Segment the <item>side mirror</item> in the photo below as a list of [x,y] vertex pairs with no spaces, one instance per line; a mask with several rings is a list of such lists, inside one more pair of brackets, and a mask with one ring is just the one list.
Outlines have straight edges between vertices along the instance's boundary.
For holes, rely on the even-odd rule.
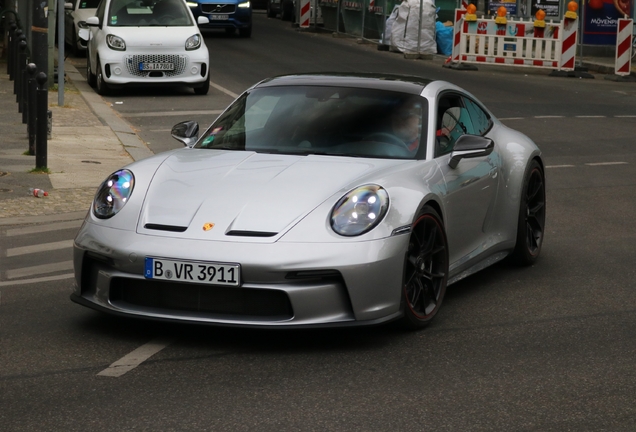
[[93,16],[86,19],[86,25],[90,27],[96,27],[100,25],[100,21],[98,17],[97,16]]
[[64,2],[64,9],[67,10],[71,10],[72,12],[73,8],[73,4],[71,3],[66,2],[65,4]]
[[461,159],[468,158],[474,158],[490,155],[494,149],[494,140],[485,137],[474,135],[465,134],[458,138],[453,149],[449,163],[449,165],[452,169],[456,168]]
[[188,147],[192,147],[198,139],[199,126],[197,122],[193,121],[185,121],[174,125],[171,131],[171,136]]
[[208,17],[203,16],[199,16],[197,19],[197,24],[202,25],[209,24],[210,22],[208,18]]
[[80,28],[78,32],[78,36],[81,40],[86,41],[88,41],[89,40],[90,32],[88,29],[89,28]]

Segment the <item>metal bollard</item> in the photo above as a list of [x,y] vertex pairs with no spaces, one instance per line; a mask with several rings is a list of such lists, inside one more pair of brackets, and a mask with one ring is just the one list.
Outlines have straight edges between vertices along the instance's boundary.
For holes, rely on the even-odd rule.
[[18,67],[16,70],[16,78],[15,82],[16,88],[16,102],[18,102],[18,112],[21,113],[23,112],[23,102],[22,98],[24,86],[24,81],[25,73],[24,69],[26,64],[26,60],[27,54],[26,55],[27,43],[25,39],[19,43]]
[[25,66],[22,71],[19,109],[22,114],[22,123],[25,124],[27,123],[28,101],[28,74],[26,66]]
[[[15,80],[15,75],[18,59],[18,44],[20,39],[23,35],[22,30],[18,28],[15,32],[14,36],[12,43],[12,47],[11,51],[12,55],[12,67],[10,73],[10,80],[13,81]],[[15,87],[14,89],[14,95],[15,93]]]
[[36,100],[37,84],[35,76],[37,69],[36,65],[33,63],[29,63],[26,67],[27,72],[29,77],[27,86],[28,92],[27,101],[27,130],[29,141],[29,155],[35,155],[36,127],[36,120],[37,112],[36,107],[37,105]]
[[8,48],[7,53],[7,76],[12,74],[13,58],[13,41],[15,37],[15,33],[17,26],[13,19],[9,21],[8,43],[7,48]]
[[17,61],[14,67],[14,93],[16,96],[16,102],[20,101],[19,100],[19,96],[22,71],[26,62],[26,50],[27,44],[25,35],[21,35],[19,40],[18,47],[18,52],[16,57]]
[[36,77],[36,80],[38,84],[36,99],[36,139],[35,150],[36,168],[46,168],[47,164],[47,145],[48,123],[48,89],[46,85],[47,75],[43,72],[39,72]]

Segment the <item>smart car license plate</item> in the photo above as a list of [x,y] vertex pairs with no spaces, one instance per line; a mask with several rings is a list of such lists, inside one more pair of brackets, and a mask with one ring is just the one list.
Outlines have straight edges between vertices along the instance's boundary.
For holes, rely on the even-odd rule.
[[174,64],[165,62],[160,63],[158,62],[143,62],[139,64],[139,70],[144,71],[170,71],[174,70]]
[[214,14],[210,16],[211,21],[212,20],[227,20],[229,19],[229,15],[226,15]]
[[205,284],[231,286],[240,286],[240,266],[236,264],[214,263],[210,262],[190,261],[173,260],[160,258],[145,257],[145,277],[149,279],[155,279]]

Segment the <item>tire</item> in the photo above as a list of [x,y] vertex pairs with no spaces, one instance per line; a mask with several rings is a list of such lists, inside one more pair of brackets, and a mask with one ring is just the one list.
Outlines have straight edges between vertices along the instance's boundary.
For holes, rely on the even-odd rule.
[[447,284],[449,263],[447,239],[441,217],[431,206],[425,206],[413,225],[405,258],[404,273],[404,280],[402,290],[402,299],[404,314],[402,321],[404,327],[411,330],[420,329],[428,325],[440,309],[446,290]]
[[210,84],[209,78],[205,80],[205,81],[201,86],[193,88],[195,94],[198,95],[205,95],[209,92]]
[[239,36],[242,38],[247,38],[251,37],[252,30],[252,26],[250,25],[251,26],[247,28],[243,28],[239,29]]
[[541,250],[545,231],[545,179],[543,170],[537,161],[533,160],[526,169],[520,202],[520,206],[518,218],[517,235],[515,248],[511,256],[512,261],[519,265],[525,266],[532,265],[537,259]]
[[280,17],[282,21],[291,21],[293,16],[293,3],[290,1],[281,0],[280,9],[281,7],[280,13]]
[[90,61],[90,54],[87,49],[86,59],[87,57],[87,81],[90,86],[94,88],[96,85],[96,76],[93,72],[91,68]]
[[103,73],[100,62],[98,57],[96,67],[97,70],[96,73],[96,90],[98,94],[103,96],[108,94],[109,92],[108,85],[104,82]]
[[271,5],[269,1],[267,3],[267,17],[270,18],[275,18],[276,16],[276,12],[271,9]]

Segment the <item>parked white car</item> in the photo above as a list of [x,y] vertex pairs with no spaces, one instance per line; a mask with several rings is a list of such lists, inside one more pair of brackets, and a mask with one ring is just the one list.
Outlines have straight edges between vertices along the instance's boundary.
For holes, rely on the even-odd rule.
[[209,63],[209,54],[197,24],[205,24],[209,22],[208,18],[200,16],[196,22],[184,0],[102,0],[97,10],[96,15],[87,19],[86,23],[90,30],[87,47],[87,79],[90,85],[95,86],[99,94],[106,94],[109,90],[129,85],[137,86],[152,85],[156,86],[181,85],[192,87],[196,94],[207,94],[209,87],[208,67]]
[[79,32],[81,28],[87,28],[86,23],[86,19],[95,15],[100,0],[73,0],[64,4],[65,10],[65,43],[70,46],[72,51],[76,56],[82,54],[86,49],[86,41],[79,37]]

